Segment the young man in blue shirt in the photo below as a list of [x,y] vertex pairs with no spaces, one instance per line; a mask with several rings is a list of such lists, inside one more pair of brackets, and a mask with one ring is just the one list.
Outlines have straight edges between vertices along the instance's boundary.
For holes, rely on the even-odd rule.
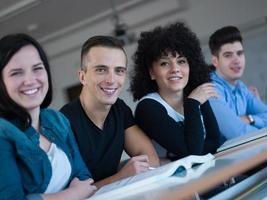
[[219,125],[220,130],[224,136],[228,139],[234,138],[257,130],[267,126],[267,106],[259,99],[255,93],[248,88],[240,79],[242,77],[245,67],[245,57],[243,48],[242,37],[238,28],[231,26],[227,26],[217,30],[210,36],[209,45],[212,56],[211,61],[215,68],[215,72],[213,72],[211,76],[219,94],[219,98],[215,99],[216,98],[211,99],[210,102]]

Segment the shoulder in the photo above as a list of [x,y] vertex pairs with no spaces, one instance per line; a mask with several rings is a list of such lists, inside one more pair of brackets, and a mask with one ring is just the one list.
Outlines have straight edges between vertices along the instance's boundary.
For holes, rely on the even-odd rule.
[[[67,133],[69,131],[70,125],[68,120],[63,114],[58,111],[56,111],[52,109],[42,109],[41,112],[41,119],[42,125],[43,125],[50,128],[55,128],[60,130],[64,129]],[[62,132],[61,130],[60,132]]]
[[62,113],[71,121],[76,121],[81,115],[82,117],[81,112],[83,112],[83,110],[81,106],[79,98],[78,98],[74,100],[69,103],[68,103],[61,108],[60,111]]
[[65,114],[66,114],[70,113],[74,111],[79,107],[80,103],[79,98],[76,99],[64,105],[60,110],[60,112],[61,112]]
[[116,102],[114,102],[116,103],[112,105],[112,109],[114,110],[118,110],[122,112],[129,111],[131,111],[131,109],[122,99],[118,98]]
[[237,83],[238,85],[238,86],[242,91],[249,92],[247,85],[242,81],[240,80],[239,79]]
[[136,107],[136,109],[135,113],[140,112],[150,112],[148,113],[154,112],[152,113],[157,112],[167,112],[167,110],[161,103],[156,100],[148,98],[144,99],[143,99],[139,101]]
[[214,71],[211,75],[211,79],[217,89],[224,89],[225,83],[223,79],[224,78],[219,77]]
[[67,120],[65,116],[60,112],[53,109],[45,108],[47,109],[42,109],[41,112],[41,117],[43,117],[50,121],[65,121]]
[[28,137],[19,129],[13,124],[9,121],[3,118],[0,118],[0,147],[2,150],[6,148],[10,148],[16,144],[15,146],[17,146],[17,144],[21,144],[25,147],[28,142]]
[[12,132],[17,130],[18,131],[20,130],[9,121],[3,118],[0,118],[0,137],[7,137],[8,133]]

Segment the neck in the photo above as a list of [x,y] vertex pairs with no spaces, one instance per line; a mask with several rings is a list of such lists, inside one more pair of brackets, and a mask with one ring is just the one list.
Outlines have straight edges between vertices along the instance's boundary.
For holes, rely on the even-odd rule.
[[110,110],[111,106],[105,106],[101,105],[92,102],[94,101],[89,98],[83,93],[82,92],[79,98],[80,98],[81,105],[87,116],[98,128],[103,129],[104,123],[107,116]]
[[39,131],[40,127],[39,119],[40,115],[40,108],[36,108],[36,109],[29,111],[30,117],[31,115],[32,123],[32,127],[38,131]]

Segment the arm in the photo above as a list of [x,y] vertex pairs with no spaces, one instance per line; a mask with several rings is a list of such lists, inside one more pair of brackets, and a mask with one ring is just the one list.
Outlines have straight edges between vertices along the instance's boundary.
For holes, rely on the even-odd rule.
[[261,100],[260,94],[258,90],[255,86],[249,86],[248,88],[251,93],[260,100]]
[[159,159],[155,150],[150,140],[144,133],[137,125],[134,125],[125,130],[125,145],[124,145],[126,153],[127,153],[131,156],[146,155],[148,156],[149,165],[155,167],[159,166]]
[[99,188],[104,185],[108,184],[121,179],[127,177],[134,175],[138,173],[144,172],[148,170],[150,166],[156,167],[159,166],[159,159],[150,140],[141,130],[138,126],[134,125],[125,130],[125,151],[132,157],[120,170],[120,171],[115,174],[114,175],[104,179],[97,182],[96,185]]
[[57,113],[59,116],[58,120],[55,120],[64,132],[66,134],[65,137],[61,137],[66,141],[64,141],[66,145],[66,153],[70,156],[70,160],[72,168],[71,178],[72,180],[69,185],[66,189],[56,193],[50,194],[44,194],[42,195],[43,199],[48,200],[61,200],[84,199],[90,196],[95,192],[96,188],[96,187],[92,185],[94,181],[91,179],[91,175],[85,165],[85,164],[82,159],[80,154],[72,131],[69,122],[62,113]]
[[34,194],[28,195],[32,197],[31,198],[27,198],[26,194],[24,192],[20,174],[16,161],[12,146],[8,141],[2,138],[0,138],[0,158],[1,162],[0,173],[0,197],[2,197],[5,199],[24,199],[22,200],[31,199],[42,199],[40,195],[41,194]]
[[81,181],[76,178],[74,178],[71,182],[68,188],[62,191],[56,193],[50,194],[43,194],[42,197],[45,200],[82,200],[90,196],[95,192],[96,188],[96,187],[91,184],[93,184],[93,180],[92,179],[88,179],[83,181]]
[[200,115],[199,105],[200,105],[198,101],[191,99],[187,99],[184,105],[185,119],[184,123],[174,121],[168,114],[165,108],[159,103],[154,100],[150,99],[145,99],[138,104],[135,112],[136,122],[149,136],[157,142],[168,151],[174,153],[179,158],[181,158],[191,154],[201,154],[203,148],[204,136],[203,138],[204,133]]
[[74,180],[70,185],[70,187],[63,191],[52,194],[42,194],[38,193],[32,194],[25,194],[21,178],[21,175],[17,164],[16,157],[14,154],[12,146],[7,140],[0,138],[0,157],[1,161],[0,174],[0,197],[4,199],[32,200],[43,200],[41,199],[48,200],[81,200],[87,197],[95,190],[95,186],[91,186],[93,180],[80,181],[76,181],[74,184]]
[[252,116],[255,121],[256,122],[252,125],[260,129],[261,128],[267,127],[267,105],[259,99],[252,94],[252,93],[247,90],[247,115],[252,115]]
[[221,133],[228,139],[234,138],[245,134],[249,132],[252,132],[257,130],[257,128],[246,123],[238,116],[232,108],[230,108],[226,98],[225,95],[224,87],[222,85],[216,84],[216,87],[219,94],[219,97],[215,99],[216,98],[211,98],[210,100],[210,104],[218,122]]
[[221,134],[216,119],[209,103],[209,101],[206,101],[205,103],[201,105],[201,111],[203,118],[203,119],[205,126],[206,132],[206,136],[204,146],[204,153],[215,153],[217,149],[225,140],[225,139]]

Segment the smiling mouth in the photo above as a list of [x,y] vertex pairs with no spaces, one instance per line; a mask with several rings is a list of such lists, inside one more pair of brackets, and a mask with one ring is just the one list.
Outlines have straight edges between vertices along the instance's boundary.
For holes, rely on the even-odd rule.
[[22,91],[23,94],[28,95],[32,95],[38,92],[39,90],[39,88],[33,88],[35,89],[31,89]]
[[176,77],[171,77],[167,79],[173,81],[177,80],[181,80],[183,78],[179,77],[175,76]]
[[113,95],[117,90],[118,89],[105,88],[101,88],[102,92],[103,90],[105,94],[109,95]]
[[241,69],[241,67],[231,67],[231,70],[235,72],[239,72]]

